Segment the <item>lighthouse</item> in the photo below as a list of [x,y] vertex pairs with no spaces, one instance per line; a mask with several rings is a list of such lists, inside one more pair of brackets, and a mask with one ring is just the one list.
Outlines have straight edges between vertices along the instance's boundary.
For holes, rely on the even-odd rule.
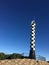
[[35,50],[35,28],[36,24],[34,19],[31,23],[31,27],[30,38],[30,47],[29,58],[32,59],[36,59]]

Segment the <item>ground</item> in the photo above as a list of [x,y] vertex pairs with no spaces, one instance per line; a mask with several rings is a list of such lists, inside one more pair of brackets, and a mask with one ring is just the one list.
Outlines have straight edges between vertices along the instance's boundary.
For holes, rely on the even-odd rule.
[[49,65],[49,63],[45,61],[39,61],[41,60],[37,61],[32,59],[13,59],[9,60],[0,60],[0,65]]

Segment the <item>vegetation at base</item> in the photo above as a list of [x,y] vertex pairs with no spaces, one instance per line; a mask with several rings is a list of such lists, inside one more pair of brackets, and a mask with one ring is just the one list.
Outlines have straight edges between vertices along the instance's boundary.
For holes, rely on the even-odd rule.
[[48,62],[49,64],[49,61],[47,61]]
[[21,58],[19,59],[26,58],[21,54],[16,53],[10,54],[0,53],[0,60],[9,59],[14,59]]
[[5,58],[5,54],[4,53],[0,53],[0,60],[6,59]]
[[[17,53],[10,54],[6,54],[2,52],[2,54],[0,51],[0,60],[11,59],[18,59],[16,58],[21,59],[26,58],[27,59],[31,59],[27,56],[23,56],[25,55]],[[41,59],[42,59],[43,62],[43,57],[39,56],[41,57],[37,57]],[[48,62],[49,64],[49,61],[47,61]],[[45,61],[45,60],[44,59],[44,61]],[[37,62],[38,62],[38,61],[37,60]]]

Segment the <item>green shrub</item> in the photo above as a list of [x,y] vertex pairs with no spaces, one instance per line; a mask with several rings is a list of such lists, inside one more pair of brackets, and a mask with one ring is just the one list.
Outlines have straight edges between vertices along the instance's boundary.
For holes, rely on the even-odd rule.
[[4,53],[0,53],[0,60],[2,60],[6,58]]
[[22,58],[24,57],[20,54],[15,53],[11,54],[8,54],[0,53],[0,60],[9,59],[14,59],[18,58]]
[[10,55],[10,57],[11,59],[22,58],[22,56],[23,55],[14,53]]

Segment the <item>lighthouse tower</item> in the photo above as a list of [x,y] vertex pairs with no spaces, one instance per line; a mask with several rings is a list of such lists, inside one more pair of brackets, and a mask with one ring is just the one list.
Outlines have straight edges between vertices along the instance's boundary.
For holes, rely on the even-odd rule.
[[36,24],[34,19],[31,23],[31,29],[30,40],[30,49],[29,58],[32,59],[36,59],[35,52],[35,26]]

